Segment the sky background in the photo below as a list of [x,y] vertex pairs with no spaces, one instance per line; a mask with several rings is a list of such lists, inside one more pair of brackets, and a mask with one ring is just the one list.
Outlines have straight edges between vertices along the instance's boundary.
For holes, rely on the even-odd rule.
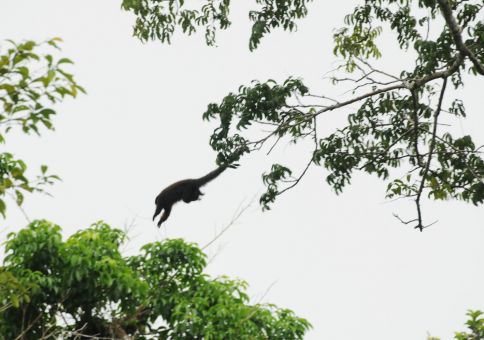
[[[263,190],[261,175],[274,162],[292,165],[296,171],[304,168],[310,152],[304,143],[295,147],[285,143],[269,156],[262,152],[244,157],[238,169],[227,171],[205,188],[203,201],[175,206],[170,219],[159,230],[151,220],[154,209],[154,198],[163,187],[179,179],[201,176],[214,168],[215,154],[207,144],[215,123],[203,122],[201,116],[210,102],[218,102],[227,94],[254,79],[283,81],[290,75],[303,78],[315,93],[341,97],[347,88],[335,88],[322,78],[338,61],[332,54],[332,34],[358,1],[338,1],[330,8],[322,1],[311,4],[309,16],[300,22],[298,32],[290,34],[278,31],[266,37],[255,52],[248,52],[248,41],[251,25],[247,17],[250,2],[235,2],[230,15],[234,25],[227,31],[218,33],[217,48],[206,47],[202,35],[191,37],[176,35],[171,46],[155,42],[143,44],[132,36],[133,15],[120,10],[120,1],[0,0],[0,30],[2,38],[42,40],[58,36],[64,40],[61,55],[73,59],[76,64],[71,69],[88,94],[57,106],[56,131],[44,133],[41,138],[11,132],[2,148],[27,161],[34,175],[40,164],[46,164],[64,180],[50,189],[53,198],[42,195],[27,196],[24,207],[30,219],[45,218],[62,226],[66,237],[100,219],[120,228],[130,225],[131,240],[124,248],[125,254],[133,254],[145,242],[180,237],[203,246],[228,224],[240,208],[255,200],[228,231],[206,250],[211,260],[206,272],[212,275],[227,275],[247,280],[252,301],[272,302],[308,319],[315,326],[306,339],[351,339],[394,340],[425,339],[428,333],[450,340],[454,331],[463,329],[467,309],[484,309],[484,284],[483,209],[460,202],[423,202],[426,222],[440,221],[422,233],[401,224],[391,214],[395,212],[406,219],[415,217],[414,202],[403,200],[391,203],[385,201],[385,183],[366,175],[357,175],[343,194],[336,196],[325,182],[326,170],[313,166],[299,185],[279,198],[270,211],[262,213],[257,201]],[[469,79],[460,98],[465,100],[468,118],[454,123],[458,134],[472,134],[477,144],[484,144],[482,79]],[[397,71],[413,62],[412,56],[399,52],[392,37],[384,36],[381,40],[382,60],[377,63],[389,71]],[[349,110],[340,110],[319,118],[321,136],[332,131],[346,119]],[[27,225],[23,216],[11,203],[0,238]]]

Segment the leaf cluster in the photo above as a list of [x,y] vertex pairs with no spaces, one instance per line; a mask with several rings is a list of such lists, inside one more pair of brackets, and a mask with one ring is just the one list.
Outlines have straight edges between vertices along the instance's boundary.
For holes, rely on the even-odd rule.
[[[136,16],[134,27],[134,35],[142,41],[154,40],[169,43],[178,26],[183,33],[190,35],[196,32],[200,28],[205,29],[205,41],[210,47],[216,44],[216,30],[226,30],[231,24],[229,17],[230,0],[205,0],[200,7],[190,7],[188,2],[184,0],[123,0],[122,6],[124,10],[133,12]],[[281,27],[285,30],[292,31],[296,29],[296,20],[305,17],[307,13],[307,4],[313,0],[257,0],[256,2],[260,7],[249,12],[249,18],[253,23],[251,35],[249,41],[249,49],[253,50],[257,48],[263,36],[267,34],[274,28]]]
[[308,12],[307,4],[313,0],[255,0],[262,7],[257,10],[253,10],[249,12],[249,18],[254,22],[249,43],[249,49],[252,51],[256,49],[260,43],[263,36],[271,32],[272,29],[281,27],[286,31],[293,31],[297,28],[296,24],[296,20],[300,19],[306,16]]
[[[467,328],[468,326],[469,331],[459,332],[454,333],[454,340],[476,340],[484,338],[484,323],[483,312],[476,310],[469,310],[467,314],[469,318],[466,322]],[[437,337],[433,337],[429,336],[426,340],[441,340]]]
[[190,8],[185,0],[123,0],[122,7],[124,10],[133,12],[136,16],[136,21],[134,27],[134,35],[142,41],[154,40],[157,39],[163,42],[170,43],[173,35],[177,27],[181,28],[183,33],[190,35],[196,32],[199,27],[205,28],[205,40],[208,45],[215,45],[215,34],[217,29],[226,29],[231,23],[228,17],[230,4],[230,0],[213,0],[207,1],[198,8]]
[[[41,166],[41,172],[35,180],[29,179],[26,176],[27,166],[23,160],[15,159],[11,153],[5,152],[0,154],[0,197],[10,194],[18,206],[21,206],[24,200],[24,193],[43,192],[46,185],[50,185],[60,178],[56,175],[47,174],[48,167],[44,165]],[[6,215],[6,205],[4,200],[0,198],[0,213],[5,219]]]
[[76,97],[79,92],[85,92],[83,88],[77,84],[72,75],[64,69],[65,65],[72,64],[71,60],[67,58],[56,59],[50,54],[41,54],[40,50],[46,45],[51,47],[58,48],[59,38],[54,38],[43,43],[37,43],[33,41],[18,43],[8,40],[0,46],[0,141],[4,142],[6,133],[15,126],[20,126],[23,132],[40,134],[40,128],[53,129],[52,119],[56,112],[51,106],[61,101],[66,97]]
[[[281,86],[272,80],[262,83],[255,81],[249,86],[240,86],[238,94],[230,93],[218,104],[213,103],[208,105],[207,109],[203,114],[203,119],[210,120],[219,118],[220,124],[215,130],[210,140],[210,144],[214,150],[218,151],[218,162],[228,164],[239,161],[241,156],[259,148],[263,145],[267,138],[251,142],[246,138],[242,137],[239,132],[246,130],[261,121],[279,126],[270,136],[282,137],[287,134],[291,135],[296,139],[303,135],[305,129],[304,120],[308,117],[301,118],[301,112],[288,106],[288,99],[294,96],[303,95],[308,92],[307,87],[298,79],[288,78]],[[298,120],[300,124],[292,124]]]
[[[60,38],[55,38],[39,43],[31,40],[19,43],[8,39],[0,45],[0,143],[5,143],[7,134],[13,129],[19,127],[23,133],[40,135],[42,128],[53,130],[53,118],[56,114],[53,106],[67,97],[76,97],[79,92],[85,92],[83,88],[77,84],[72,74],[65,70],[65,66],[73,63],[70,59],[66,58],[57,59],[51,54],[42,53],[44,49],[59,49]],[[6,204],[3,198],[7,194],[11,196],[19,206],[23,203],[25,192],[44,191],[44,186],[60,179],[55,175],[47,174],[47,166],[41,166],[41,172],[36,179],[28,179],[26,175],[27,167],[26,163],[14,157],[11,153],[3,152],[0,155],[0,212],[5,218]]]
[[470,332],[458,332],[454,335],[456,340],[469,340],[480,339],[484,338],[484,319],[482,311],[475,310],[471,310],[466,314],[470,317],[466,322],[467,327],[468,327]]

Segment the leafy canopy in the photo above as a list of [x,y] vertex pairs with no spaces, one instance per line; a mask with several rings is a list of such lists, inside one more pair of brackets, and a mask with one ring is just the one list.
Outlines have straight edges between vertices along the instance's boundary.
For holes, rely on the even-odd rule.
[[251,339],[258,338],[283,339],[301,339],[310,326],[307,321],[294,315],[292,311],[279,308],[271,304],[250,304],[245,282],[224,277],[212,278],[203,273],[207,258],[197,246],[178,239],[149,243],[143,246],[139,255],[123,256],[119,249],[126,240],[126,234],[102,222],[98,222],[63,241],[60,227],[46,221],[34,221],[20,232],[9,234],[5,247],[6,254],[2,271],[9,274],[0,278],[10,281],[0,289],[0,333],[11,340],[22,334],[24,339],[40,339],[49,337],[60,337],[91,336],[121,338],[130,335],[140,339],[198,339]]

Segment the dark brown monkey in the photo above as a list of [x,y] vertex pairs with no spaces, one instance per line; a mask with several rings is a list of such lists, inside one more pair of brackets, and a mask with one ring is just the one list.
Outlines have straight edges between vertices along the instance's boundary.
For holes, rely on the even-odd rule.
[[158,227],[169,217],[173,205],[182,199],[186,203],[192,202],[200,199],[200,196],[205,195],[200,190],[201,187],[221,174],[227,167],[226,166],[222,166],[202,177],[195,179],[187,179],[176,182],[165,188],[155,199],[156,209],[153,217],[153,221],[163,208],[164,211],[158,223]]

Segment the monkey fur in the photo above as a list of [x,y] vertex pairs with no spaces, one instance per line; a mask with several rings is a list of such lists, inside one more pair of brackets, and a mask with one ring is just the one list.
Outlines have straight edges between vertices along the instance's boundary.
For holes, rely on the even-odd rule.
[[196,179],[187,179],[176,182],[165,188],[155,199],[156,209],[153,218],[153,222],[158,214],[164,209],[164,211],[157,225],[160,227],[163,222],[170,216],[172,206],[179,201],[182,200],[187,203],[201,199],[200,196],[205,195],[200,190],[201,187],[221,174],[227,167],[225,166],[221,166],[206,175]]

